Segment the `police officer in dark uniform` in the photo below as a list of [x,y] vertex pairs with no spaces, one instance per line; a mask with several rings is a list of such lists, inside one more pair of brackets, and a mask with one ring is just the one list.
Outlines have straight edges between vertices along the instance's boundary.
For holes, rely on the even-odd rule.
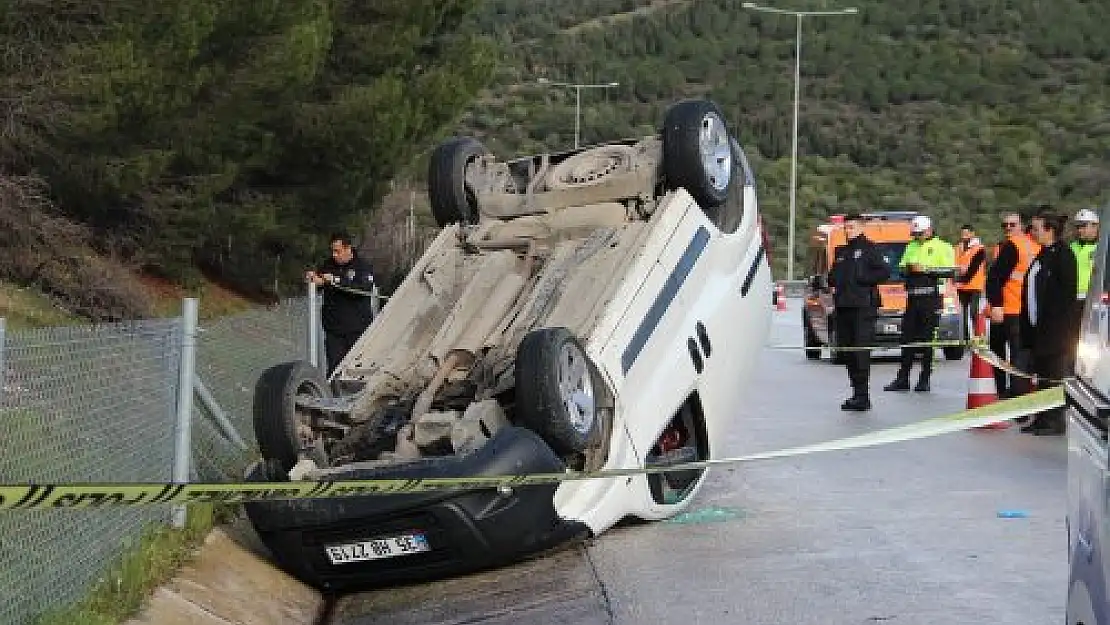
[[321,320],[325,335],[325,346],[328,376],[332,373],[343,358],[356,342],[373,319],[372,296],[375,284],[370,265],[361,259],[354,248],[350,236],[344,233],[336,233],[331,238],[331,257],[315,270],[306,272],[306,279],[323,288],[323,305],[321,311]]
[[[871,346],[874,342],[876,319],[880,301],[877,285],[889,279],[890,269],[878,248],[863,233],[862,217],[857,213],[845,215],[844,226],[847,244],[837,248],[829,274],[829,286],[834,288],[835,319],[838,344],[847,347]],[[842,410],[865,411],[871,408],[869,393],[870,351],[853,349],[844,355],[853,395],[841,405]]]

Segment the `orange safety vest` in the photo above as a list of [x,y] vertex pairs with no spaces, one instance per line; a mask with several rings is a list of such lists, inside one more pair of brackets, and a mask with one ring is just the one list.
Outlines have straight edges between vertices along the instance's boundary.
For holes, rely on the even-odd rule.
[[959,253],[957,259],[957,265],[959,269],[961,278],[969,270],[972,260],[976,253],[983,249],[984,257],[977,269],[968,282],[964,283],[958,283],[957,287],[959,291],[972,292],[980,292],[984,290],[985,286],[987,261],[985,251],[982,245],[969,246],[968,249]]
[[1003,285],[1003,309],[1005,315],[1015,315],[1020,314],[1022,303],[1022,286],[1025,275],[1031,263],[1040,250],[1040,245],[1035,242],[1026,234],[1010,235],[1007,239],[1012,242],[1017,251],[1018,258],[1012,272]]

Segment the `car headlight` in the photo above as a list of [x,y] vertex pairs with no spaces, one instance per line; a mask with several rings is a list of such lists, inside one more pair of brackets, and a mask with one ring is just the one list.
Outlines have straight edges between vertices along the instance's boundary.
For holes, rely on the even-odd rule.
[[1100,351],[1097,341],[1097,337],[1087,336],[1082,339],[1077,345],[1076,358],[1076,374],[1082,376],[1089,376],[1093,371],[1100,355]]

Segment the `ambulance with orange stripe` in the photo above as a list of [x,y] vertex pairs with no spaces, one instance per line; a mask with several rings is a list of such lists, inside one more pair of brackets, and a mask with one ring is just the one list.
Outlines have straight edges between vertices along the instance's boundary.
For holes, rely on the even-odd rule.
[[[835,311],[832,291],[828,285],[828,273],[838,248],[846,244],[842,215],[833,215],[828,222],[818,225],[808,238],[806,267],[808,272],[802,315],[802,325],[807,359],[820,360],[823,349],[837,346]],[[889,282],[879,285],[881,302],[875,330],[876,345],[896,347],[901,341],[901,324],[907,301],[904,278],[898,265],[906,246],[911,240],[911,221],[918,213],[910,211],[864,212],[864,233],[879,249],[891,270]],[[942,305],[937,341],[956,341],[962,338],[962,321],[956,283],[952,278],[945,278],[942,288]],[[962,359],[965,347],[956,345],[942,348],[947,360]],[[842,352],[830,351],[832,363],[842,363]]]

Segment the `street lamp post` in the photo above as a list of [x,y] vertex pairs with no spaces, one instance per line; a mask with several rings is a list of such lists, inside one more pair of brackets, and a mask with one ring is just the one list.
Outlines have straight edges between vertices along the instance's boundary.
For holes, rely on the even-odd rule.
[[604,89],[618,87],[620,82],[613,82],[598,84],[582,84],[559,82],[549,80],[545,78],[538,78],[537,83],[558,87],[566,87],[575,89],[576,102],[575,119],[574,149],[578,149],[580,140],[580,122],[581,100],[581,93],[583,89]]
[[801,48],[802,18],[808,16],[830,16],[853,15],[858,13],[858,9],[854,7],[830,11],[801,11],[787,10],[764,6],[751,2],[743,2],[742,7],[750,10],[795,16],[797,21],[796,30],[796,43],[794,77],[794,90],[790,195],[788,231],[788,243],[787,268],[788,280],[794,280],[794,257],[795,235],[797,172],[798,131],[800,88],[800,62]]

